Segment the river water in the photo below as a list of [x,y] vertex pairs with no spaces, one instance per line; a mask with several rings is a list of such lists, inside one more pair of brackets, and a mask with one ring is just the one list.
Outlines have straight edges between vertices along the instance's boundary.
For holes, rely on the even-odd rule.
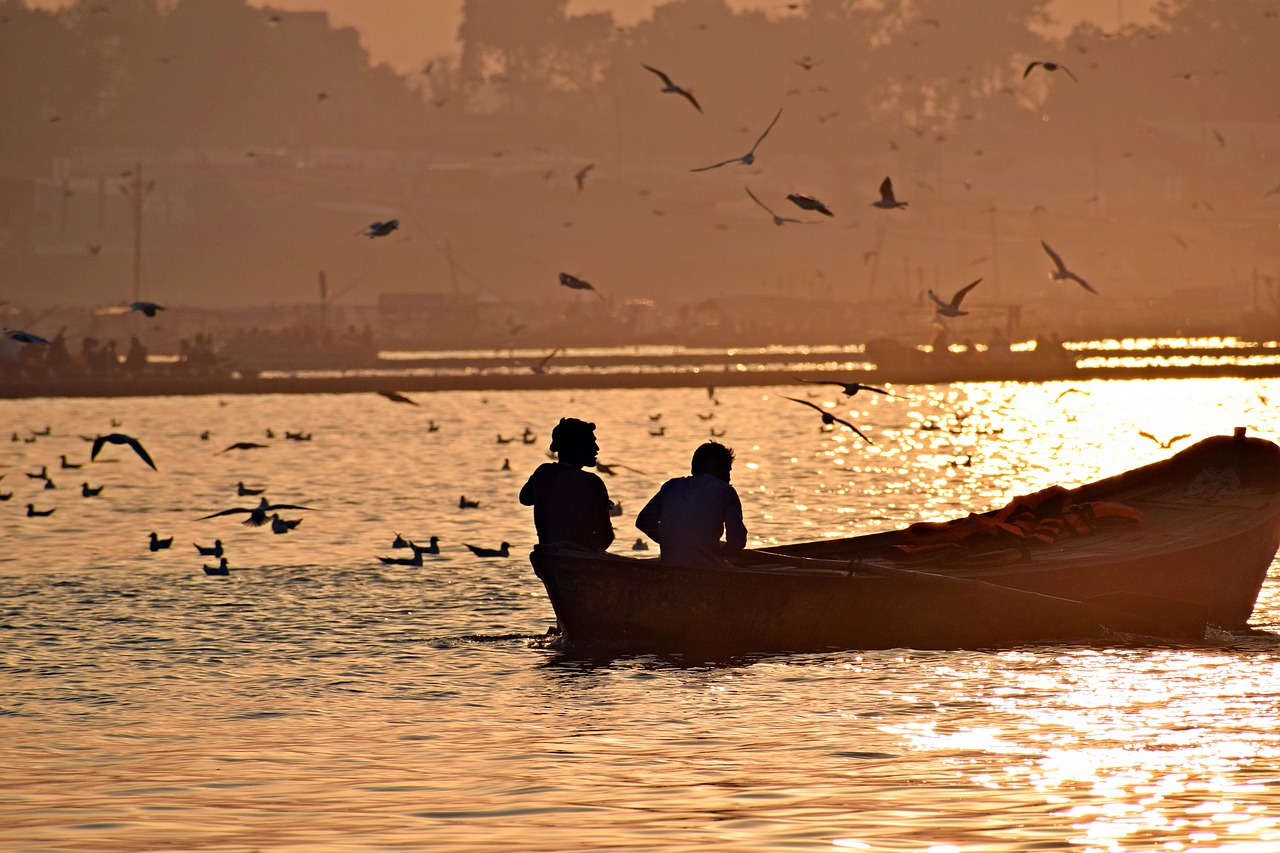
[[[1170,455],[1141,431],[1177,446],[1242,425],[1267,438],[1280,433],[1280,383],[1229,379],[894,387],[898,400],[864,392],[834,410],[863,427],[874,447],[845,432],[821,432],[817,414],[781,397],[836,401],[830,386],[755,388],[419,394],[417,407],[363,395],[0,401],[0,493],[15,493],[0,510],[0,849],[7,851],[926,851],[1280,851],[1280,646],[1272,634],[1216,636],[1196,647],[1043,646],[980,652],[859,651],[714,662],[630,658],[592,664],[563,659],[535,642],[555,619],[526,558],[534,531],[516,490],[545,455],[549,429],[561,415],[595,420],[604,463],[629,466],[605,481],[623,508],[615,551],[631,552],[634,514],[664,479],[685,473],[691,451],[715,429],[737,451],[736,479],[754,546],[875,531],[987,508],[1052,483],[1072,485]],[[284,536],[206,514],[258,501],[235,493],[240,480],[279,502],[311,507],[281,513],[304,523]],[[115,430],[139,437],[160,468],[153,473],[128,448],[108,445],[98,462],[64,470],[58,457],[87,464],[91,436]],[[419,568],[380,564],[397,532],[421,542],[438,535],[442,552]],[[231,575],[207,578],[193,543],[208,544],[223,540]],[[1280,588],[1269,580],[1252,624],[1280,629]],[[475,558],[463,543],[491,547],[511,542],[510,558]],[[175,537],[171,550],[149,551],[149,532]],[[47,465],[55,490],[26,476]],[[98,498],[81,497],[80,483],[106,487]],[[285,441],[285,431],[311,433],[312,441]],[[218,453],[238,441],[267,446]],[[25,504],[57,513],[29,519]]]

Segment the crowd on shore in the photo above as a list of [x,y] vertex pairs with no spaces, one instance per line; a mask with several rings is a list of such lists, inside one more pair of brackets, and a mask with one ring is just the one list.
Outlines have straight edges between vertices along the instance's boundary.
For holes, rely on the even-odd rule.
[[0,380],[43,379],[107,379],[164,377],[201,377],[217,375],[225,371],[224,362],[217,353],[212,335],[199,334],[181,340],[177,357],[153,361],[148,349],[137,336],[131,336],[127,349],[122,352],[116,339],[104,341],[92,336],[82,338],[78,351],[73,352],[67,341],[65,333],[61,331],[44,347],[4,341],[0,348]]

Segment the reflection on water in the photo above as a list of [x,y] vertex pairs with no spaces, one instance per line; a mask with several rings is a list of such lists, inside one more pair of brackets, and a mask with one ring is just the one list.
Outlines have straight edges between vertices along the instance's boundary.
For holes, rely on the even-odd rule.
[[[532,544],[531,520],[514,496],[526,473],[543,460],[548,429],[563,414],[596,421],[604,462],[633,466],[606,481],[624,508],[616,550],[629,551],[634,514],[663,479],[686,472],[690,451],[715,427],[739,454],[735,474],[755,545],[874,531],[985,508],[1055,482],[1074,484],[1168,455],[1151,438],[1228,433],[1235,425],[1274,437],[1276,382],[1187,380],[892,388],[903,400],[860,394],[833,410],[860,425],[876,443],[818,430],[818,420],[780,395],[835,402],[825,387],[699,389],[419,394],[419,409],[365,395],[5,402],[0,488],[7,535],[1,554],[0,848],[16,850],[520,850],[771,851],[1280,850],[1280,644],[1273,635],[1216,636],[1201,647],[1057,646],[990,652],[852,652],[770,657],[732,662],[569,661],[535,645],[554,617],[524,558],[478,560],[462,547],[511,541],[518,556]],[[285,536],[202,515],[258,500],[235,497],[236,482],[266,486],[271,500],[315,507]],[[142,438],[161,470],[155,474],[120,447],[81,469],[61,469],[58,456],[85,463],[89,437],[111,426]],[[420,541],[439,535],[443,552],[421,568],[381,565],[396,532]],[[223,540],[232,575],[209,579],[192,544]],[[1280,588],[1269,581],[1253,624],[1280,629]],[[149,552],[149,531],[175,538],[173,550]],[[535,444],[496,442],[528,427],[541,436]],[[25,518],[25,503],[58,510],[49,518]],[[24,476],[47,464],[56,489]],[[100,498],[81,498],[80,482],[106,486]],[[215,455],[239,440],[268,447]],[[284,430],[311,432],[312,442],[283,441]],[[460,511],[462,493],[481,507]],[[49,424],[53,435],[23,441]]]

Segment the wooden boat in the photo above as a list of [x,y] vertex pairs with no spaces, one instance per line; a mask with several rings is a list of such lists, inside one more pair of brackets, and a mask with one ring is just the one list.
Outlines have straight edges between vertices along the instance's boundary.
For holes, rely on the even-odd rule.
[[[1208,624],[1230,630],[1245,628],[1280,541],[1280,446],[1236,431],[1236,435],[1207,438],[1165,460],[1071,489],[1054,488],[1013,501],[1008,506],[941,525],[915,525],[901,530],[745,552],[731,567],[698,568],[620,556],[537,546],[530,559],[558,617],[564,648],[591,654],[708,654],[890,648],[990,648],[1032,643],[1113,639],[1119,634],[1201,641]],[[1067,535],[1039,535],[1059,516],[1076,520]]]

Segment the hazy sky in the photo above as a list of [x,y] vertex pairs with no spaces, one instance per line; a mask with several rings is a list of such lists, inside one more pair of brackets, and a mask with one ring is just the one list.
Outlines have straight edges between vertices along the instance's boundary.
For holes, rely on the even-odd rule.
[[[288,10],[324,10],[330,12],[334,24],[355,26],[362,31],[364,43],[376,61],[386,61],[401,69],[416,68],[422,59],[453,51],[461,16],[462,0],[270,0],[250,0],[256,5]],[[1107,28],[1114,28],[1118,20],[1133,22],[1146,17],[1156,0],[1055,0],[1053,7],[1056,17],[1067,27],[1086,17]],[[570,0],[570,13],[600,10],[612,11],[618,23],[627,24],[647,16],[656,4],[653,0]],[[780,0],[728,0],[730,6],[741,8],[777,8]],[[69,0],[28,0],[28,4],[51,9],[66,5]]]

